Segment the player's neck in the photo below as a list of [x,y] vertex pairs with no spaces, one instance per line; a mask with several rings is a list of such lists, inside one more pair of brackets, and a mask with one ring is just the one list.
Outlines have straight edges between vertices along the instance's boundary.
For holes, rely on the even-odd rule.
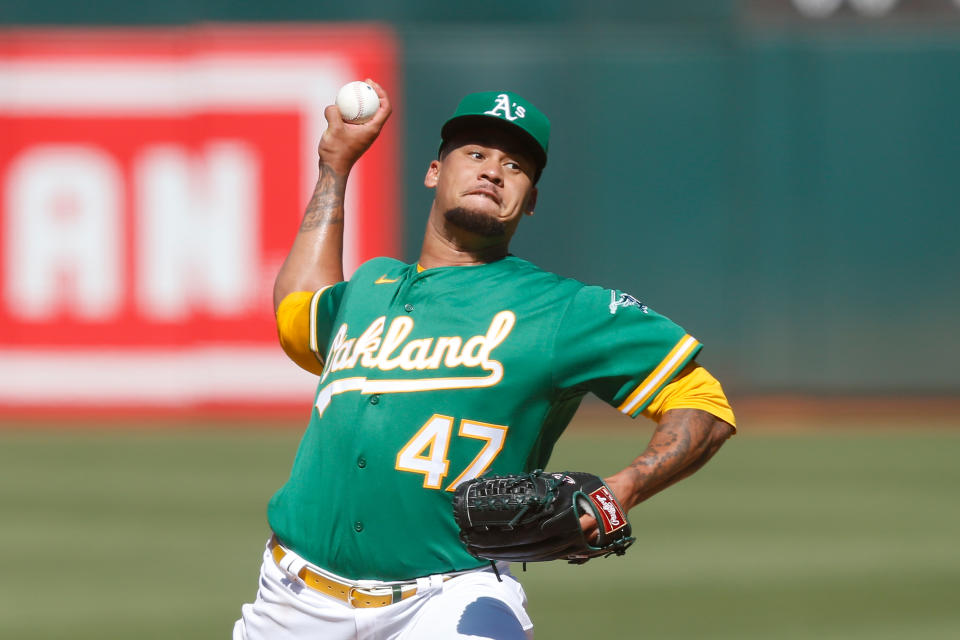
[[509,237],[487,238],[452,228],[448,225],[436,225],[431,222],[427,224],[418,264],[425,269],[447,266],[466,266],[490,263],[501,259],[508,255],[509,245]]

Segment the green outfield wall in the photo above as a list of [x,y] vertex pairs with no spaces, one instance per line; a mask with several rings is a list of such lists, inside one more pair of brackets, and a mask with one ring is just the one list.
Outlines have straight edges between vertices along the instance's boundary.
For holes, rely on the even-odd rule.
[[423,173],[436,152],[439,126],[464,92],[505,87],[522,93],[549,113],[554,129],[536,215],[522,223],[514,251],[560,273],[630,292],[682,324],[707,345],[701,359],[736,392],[890,393],[960,393],[960,342],[954,332],[960,312],[960,221],[960,25],[957,21],[867,20],[757,22],[738,15],[731,2],[613,3],[601,7],[570,1],[477,5],[432,1],[410,8],[398,3],[362,2],[345,9],[304,2],[171,2],[158,6],[105,1],[86,8],[66,1],[29,4],[0,2],[0,20],[10,24],[171,24],[201,20],[283,21],[376,20],[394,25],[401,45],[403,89],[395,126],[402,127],[405,257],[415,260],[431,195],[422,185]]

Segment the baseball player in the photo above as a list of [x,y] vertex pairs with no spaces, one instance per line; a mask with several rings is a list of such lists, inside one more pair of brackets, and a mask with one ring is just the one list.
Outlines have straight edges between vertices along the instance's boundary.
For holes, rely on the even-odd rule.
[[[679,326],[626,293],[559,277],[509,253],[508,244],[522,218],[535,210],[538,180],[547,162],[550,121],[535,106],[509,90],[467,95],[442,128],[439,155],[427,168],[424,184],[435,192],[419,260],[414,265],[383,257],[365,262],[345,283],[341,264],[346,184],[351,168],[376,138],[392,111],[387,94],[370,79],[379,97],[380,109],[366,124],[346,124],[334,104],[324,111],[328,126],[319,143],[320,176],[292,248],[276,279],[274,298],[281,347],[297,364],[319,376],[312,414],[287,481],[270,500],[267,517],[273,533],[266,546],[256,601],[243,607],[233,638],[417,639],[424,638],[530,638],[534,634],[522,588],[505,563],[493,564],[469,554],[459,539],[450,504],[457,486],[480,475],[523,472],[545,467],[553,447],[587,392],[593,393],[629,416],[645,415],[659,423],[647,448],[634,462],[605,481],[626,510],[700,468],[735,430],[733,414],[717,381],[694,359],[702,345]],[[583,515],[583,528],[595,536],[596,521]]]

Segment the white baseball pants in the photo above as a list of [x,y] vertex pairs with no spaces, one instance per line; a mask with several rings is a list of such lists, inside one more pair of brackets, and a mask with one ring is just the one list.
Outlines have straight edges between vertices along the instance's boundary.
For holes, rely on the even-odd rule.
[[241,618],[234,625],[233,640],[323,639],[328,640],[429,640],[467,638],[490,640],[533,640],[533,625],[525,610],[526,597],[522,587],[503,562],[498,566],[503,581],[499,582],[492,569],[483,569],[458,575],[445,581],[438,575],[418,579],[418,593],[403,601],[377,608],[354,608],[339,600],[322,594],[306,586],[300,579],[285,572],[277,566],[268,548],[264,556],[256,602],[243,605]]

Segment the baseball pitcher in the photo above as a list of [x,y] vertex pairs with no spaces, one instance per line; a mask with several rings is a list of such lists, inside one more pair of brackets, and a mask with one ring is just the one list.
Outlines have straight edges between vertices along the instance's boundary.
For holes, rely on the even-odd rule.
[[[342,259],[345,187],[352,167],[376,139],[392,111],[387,94],[369,79],[381,102],[376,114],[362,125],[345,122],[335,104],[324,110],[328,126],[319,143],[319,180],[291,249],[275,282],[274,299],[280,344],[291,360],[319,377],[311,417],[287,481],[270,500],[267,517],[273,533],[265,548],[258,593],[234,627],[234,639],[320,638],[333,639],[533,638],[524,591],[510,571],[509,562],[562,559],[579,564],[599,555],[623,554],[633,540],[626,513],[638,503],[699,469],[734,431],[734,416],[718,382],[694,359],[702,346],[694,336],[627,293],[559,277],[509,253],[509,243],[523,217],[534,213],[538,180],[547,163],[550,122],[539,109],[512,91],[468,94],[441,129],[439,153],[426,170],[424,185],[435,191],[419,259],[412,265],[390,258],[373,258],[344,282]],[[603,480],[581,470],[546,469],[553,446],[588,392],[634,418],[642,413],[658,425],[645,451],[623,470]]]

